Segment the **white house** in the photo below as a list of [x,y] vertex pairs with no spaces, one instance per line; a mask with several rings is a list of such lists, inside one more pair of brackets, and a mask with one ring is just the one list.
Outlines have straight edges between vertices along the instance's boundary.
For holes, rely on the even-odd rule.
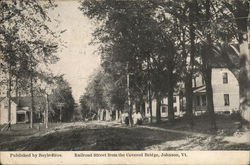
[[[8,99],[5,97],[1,97],[0,100],[0,124],[5,124],[9,123],[8,118],[9,120],[9,113],[8,108],[9,104],[8,103]],[[17,112],[17,105],[12,99],[11,104],[11,124],[16,124],[17,118],[16,119],[17,114],[16,116]]]
[[[214,109],[216,113],[219,113],[226,112],[230,113],[239,109],[239,86],[238,82],[236,78],[230,70],[225,68],[213,68],[212,71],[212,83],[213,95]],[[193,99],[193,108],[196,113],[203,111],[206,111],[207,101],[205,83],[200,73],[196,78],[193,79],[194,96]]]
[[[179,116],[179,117],[183,116],[184,112],[182,111],[183,109],[182,110],[183,105],[183,101],[180,97],[179,95],[174,95],[173,100],[173,104],[175,115],[175,116]],[[166,97],[162,99],[160,110],[161,110],[161,117],[167,117],[168,115],[168,98]],[[155,117],[156,117],[156,113],[157,105],[156,99],[153,99],[152,102],[152,116]],[[146,110],[145,115],[146,117],[150,117],[150,113],[148,103],[145,103],[145,108]]]
[[[11,100],[11,124],[21,123],[25,123],[29,122],[30,112],[30,107],[29,97],[22,97],[18,98],[14,97]],[[8,101],[7,97],[0,97],[0,124],[6,124],[9,122],[8,119],[9,114],[8,107]]]

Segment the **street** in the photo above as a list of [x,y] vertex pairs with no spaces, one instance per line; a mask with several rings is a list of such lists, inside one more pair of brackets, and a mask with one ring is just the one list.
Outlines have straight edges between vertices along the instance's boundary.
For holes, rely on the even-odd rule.
[[96,121],[68,123],[56,123],[50,124],[48,129],[41,128],[40,131],[36,128],[29,130],[28,125],[24,124],[15,125],[12,131],[0,132],[0,136],[1,140],[0,145],[0,150],[5,151],[18,151],[22,150],[47,151],[63,151],[98,150],[229,150],[227,149],[236,150],[250,150],[250,144],[248,140],[250,136],[248,131],[238,136],[236,127],[238,123],[231,119],[217,119],[221,127],[216,134],[212,134],[206,129],[201,128],[209,127],[203,119],[197,119],[197,125],[193,130],[189,129],[183,121],[172,126],[167,123],[148,125],[150,124],[145,125],[130,127],[121,124],[115,121],[110,122],[100,121]]

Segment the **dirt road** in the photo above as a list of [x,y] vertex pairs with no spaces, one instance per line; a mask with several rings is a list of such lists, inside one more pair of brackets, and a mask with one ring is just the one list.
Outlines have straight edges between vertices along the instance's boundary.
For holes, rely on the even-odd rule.
[[[93,121],[85,123],[83,122],[58,124],[47,130],[33,131],[26,133],[22,131],[23,134],[18,134],[19,130],[13,130],[10,132],[0,133],[0,150],[8,150],[12,151],[25,150],[32,150],[39,151],[48,150],[52,151],[55,150],[59,151],[84,150],[212,150],[235,149],[250,149],[250,144],[247,142],[237,143],[230,141],[230,137],[226,137],[219,135],[212,135],[181,130],[176,130],[156,127],[154,126],[136,126],[131,128],[116,122],[105,122]],[[249,135],[243,135],[248,139]]]

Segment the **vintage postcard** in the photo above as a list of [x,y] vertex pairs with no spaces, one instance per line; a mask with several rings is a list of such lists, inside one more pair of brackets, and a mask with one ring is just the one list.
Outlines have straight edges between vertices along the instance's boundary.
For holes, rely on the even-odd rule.
[[233,164],[246,165],[250,163],[250,25],[250,5],[249,0],[108,0],[0,0],[0,164],[6,165],[15,164],[169,164]]

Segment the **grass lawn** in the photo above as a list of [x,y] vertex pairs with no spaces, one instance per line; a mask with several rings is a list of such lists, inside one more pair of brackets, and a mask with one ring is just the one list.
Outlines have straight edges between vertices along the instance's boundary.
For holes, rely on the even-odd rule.
[[229,117],[223,117],[219,116],[217,119],[218,130],[216,133],[209,131],[209,124],[207,118],[199,118],[195,119],[195,126],[192,130],[185,121],[176,121],[175,125],[170,125],[166,123],[137,126],[131,128],[114,122],[100,122],[96,121],[84,123],[54,123],[49,125],[50,129],[46,130],[42,127],[39,132],[36,126],[32,129],[29,129],[27,124],[19,125],[15,125],[11,131],[0,132],[0,150],[5,151],[11,151],[24,150],[28,151],[35,150],[40,151],[44,150],[69,151],[74,150],[78,151],[83,150],[230,150],[250,150],[250,142],[243,138],[249,138],[249,131],[243,132],[242,136],[235,133],[239,123],[237,119]]
[[[60,123],[50,123],[48,124],[49,128],[50,129],[46,130],[44,124],[34,123],[33,128],[29,128],[29,124],[15,124],[11,126],[11,131],[4,131],[0,132],[0,145],[2,144],[9,143],[23,139],[26,139],[32,136],[42,134],[60,125]],[[0,149],[1,151],[1,146]]]
[[[190,135],[185,138],[187,139],[177,140],[173,143],[171,142],[167,142],[157,145],[151,146],[146,149],[155,150],[250,150],[250,127],[249,122],[246,126],[244,130],[239,131],[240,120],[237,115],[233,116],[217,115],[216,116],[217,131],[211,130],[210,127],[209,116],[199,116],[194,119],[194,126],[192,129],[189,125],[185,120],[177,120],[175,124],[171,125],[166,122],[159,124],[150,124],[151,127],[156,127],[166,129],[170,128],[174,130],[181,131],[190,132]],[[200,136],[199,134],[204,134],[204,136]]]

